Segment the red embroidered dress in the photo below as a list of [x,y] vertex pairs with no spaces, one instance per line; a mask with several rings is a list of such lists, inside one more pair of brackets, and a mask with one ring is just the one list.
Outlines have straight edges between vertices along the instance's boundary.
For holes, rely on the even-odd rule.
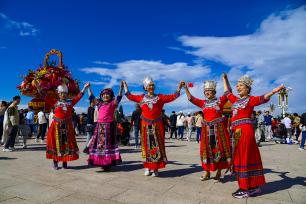
[[72,118],[73,106],[82,98],[83,94],[80,93],[70,101],[58,101],[55,99],[47,96],[45,101],[50,107],[54,107],[54,112],[53,119],[49,128],[47,136],[46,151],[46,159],[52,159],[56,161],[61,161],[65,162],[79,159],[79,151],[76,140],[74,127],[73,125]]
[[207,171],[214,171],[218,169],[225,169],[229,168],[230,160],[231,156],[230,149],[230,145],[229,134],[227,130],[227,118],[222,116],[222,110],[227,100],[226,96],[223,96],[218,99],[216,98],[209,100],[203,100],[196,98],[192,96],[189,100],[195,105],[201,108],[204,114],[204,121],[202,125],[202,130],[200,144],[200,155],[203,169]]
[[145,160],[144,163],[144,168],[147,168],[151,170],[156,170],[165,167],[167,160],[165,148],[165,138],[164,127],[162,119],[162,111],[164,104],[173,101],[179,97],[179,93],[168,95],[159,94],[151,97],[145,94],[139,95],[134,95],[128,92],[126,95],[129,100],[139,103],[142,110],[141,121],[141,126],[142,150],[142,155]]
[[252,124],[251,115],[255,106],[257,106],[267,102],[264,98],[264,96],[249,96],[245,98],[240,98],[236,96],[229,92],[227,92],[227,98],[231,101],[232,105],[232,113],[231,128],[233,136],[232,152],[233,154],[233,169],[236,175],[240,189],[247,190],[251,188],[255,188],[265,184],[265,180],[261,158],[259,150],[255,140],[255,136],[254,129]]

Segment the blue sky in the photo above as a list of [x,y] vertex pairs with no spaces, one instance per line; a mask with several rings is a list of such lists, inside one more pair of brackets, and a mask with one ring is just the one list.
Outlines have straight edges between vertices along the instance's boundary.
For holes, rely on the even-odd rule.
[[[193,81],[196,85],[192,91],[197,97],[202,97],[202,81],[208,79],[219,80],[222,72],[228,72],[233,83],[243,74],[248,74],[255,78],[253,94],[261,94],[282,83],[289,84],[293,89],[290,111],[304,111],[302,99],[306,100],[306,94],[300,92],[299,81],[303,80],[301,76],[306,76],[305,67],[305,46],[306,26],[302,20],[306,16],[305,5],[302,1],[287,1],[283,0],[267,1],[178,1],[95,1],[28,1],[0,0],[0,64],[2,76],[0,89],[2,98],[8,100],[13,96],[19,93],[16,87],[21,81],[20,75],[26,73],[29,68],[34,69],[43,63],[44,54],[52,48],[62,50],[64,63],[68,65],[74,77],[83,81],[92,81],[92,88],[96,94],[106,86],[112,86],[117,92],[120,79],[126,79],[132,91],[141,92],[141,80],[146,75],[152,75],[157,82],[158,93],[172,93],[180,80]],[[195,108],[186,101],[186,97],[182,96],[179,100],[172,104],[167,105],[167,111],[183,109],[187,111]],[[123,104],[128,113],[132,110],[133,104],[124,100]],[[84,98],[77,106],[83,107],[87,106],[87,102]],[[30,98],[24,97],[22,103],[26,104]],[[297,83],[291,83],[292,78],[297,78]],[[221,82],[217,88],[221,95]],[[296,71],[288,73],[290,69]],[[276,102],[276,97],[271,102]]]

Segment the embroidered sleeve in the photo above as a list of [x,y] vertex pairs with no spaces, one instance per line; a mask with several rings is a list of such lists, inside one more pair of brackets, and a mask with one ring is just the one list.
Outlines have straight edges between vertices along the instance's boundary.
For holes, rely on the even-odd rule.
[[195,105],[201,108],[204,106],[205,101],[197,98],[193,96],[189,97],[191,98],[188,98],[189,101]]
[[260,96],[251,96],[250,98],[249,105],[252,106],[257,106],[265,103],[269,101],[269,98],[267,101],[264,97],[264,95]]
[[238,99],[239,98],[232,93],[228,91],[227,91],[225,92],[224,93],[224,97],[225,95],[227,99],[232,103],[236,102]]
[[83,96],[83,94],[81,91],[79,94],[72,99],[71,105],[73,106],[78,103]]
[[179,97],[180,95],[180,93],[178,92],[176,92],[173,94],[166,95],[160,94],[159,97],[163,103],[168,103],[173,101]]
[[129,91],[128,93],[127,91],[126,96],[128,99],[137,103],[140,103],[144,95],[137,95],[131,94]]

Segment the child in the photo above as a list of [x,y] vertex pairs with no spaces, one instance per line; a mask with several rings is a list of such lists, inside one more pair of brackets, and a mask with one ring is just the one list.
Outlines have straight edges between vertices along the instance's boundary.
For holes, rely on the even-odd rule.
[[[122,97],[122,83],[120,87],[119,95],[115,98],[113,90],[109,88],[104,89],[100,94],[100,100],[97,101],[98,113],[98,118],[94,133],[88,145],[89,149],[89,154],[88,163],[91,165],[100,166],[106,171],[110,171],[111,167],[121,163],[122,162],[116,138],[116,123],[114,119],[114,113]],[[88,90],[90,100],[94,99],[93,95],[90,88]]]

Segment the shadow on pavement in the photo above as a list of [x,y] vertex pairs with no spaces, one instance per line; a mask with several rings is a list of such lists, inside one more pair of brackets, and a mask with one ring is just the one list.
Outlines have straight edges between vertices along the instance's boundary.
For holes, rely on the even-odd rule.
[[143,168],[143,166],[142,162],[138,161],[123,161],[125,162],[121,162],[123,163],[117,166],[114,166],[112,169],[112,171],[121,171],[126,172],[135,171]]
[[26,149],[21,148],[17,148],[13,151],[16,152],[31,151],[46,151],[46,147],[44,146],[34,146],[34,148],[31,144],[29,147],[28,145]]
[[188,145],[166,145],[166,147],[183,147]]
[[13,160],[18,158],[3,157],[0,157],[0,160]]
[[269,194],[288,189],[290,189],[292,186],[299,185],[306,187],[306,178],[304,177],[300,177],[300,176],[293,178],[287,177],[289,176],[285,175],[291,172],[278,172],[271,169],[264,169],[264,172],[265,174],[270,173],[277,174],[283,179],[279,180],[270,182],[265,184],[262,188],[263,195],[264,194]]
[[[165,178],[172,177],[179,177],[195,173],[203,171],[202,167],[196,164],[194,164],[189,166],[190,168],[181,169],[177,169],[161,171],[159,174],[159,177]],[[174,164],[177,165],[185,165],[183,164]],[[171,163],[170,161],[169,163]]]

